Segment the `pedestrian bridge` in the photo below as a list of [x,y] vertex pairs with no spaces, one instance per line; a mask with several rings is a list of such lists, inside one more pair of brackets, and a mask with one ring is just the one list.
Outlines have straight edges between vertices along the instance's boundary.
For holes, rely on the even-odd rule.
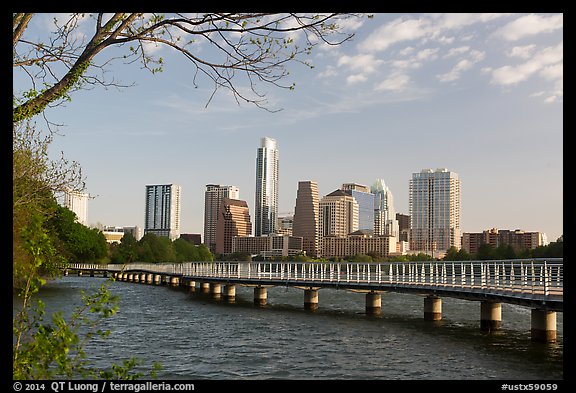
[[531,334],[535,341],[556,341],[556,312],[563,312],[563,258],[547,259],[524,259],[484,261],[369,262],[365,263],[339,262],[208,262],[110,264],[70,264],[66,269],[81,272],[113,274],[117,280],[155,284],[183,285],[195,290],[198,282],[198,289],[229,300],[235,299],[235,285],[254,286],[254,303],[265,304],[267,297],[266,288],[272,286],[289,286],[304,289],[304,309],[315,310],[318,306],[318,289],[331,288],[366,293],[366,314],[377,314],[381,313],[381,293],[390,292],[416,293],[424,296],[424,318],[428,320],[438,320],[442,319],[441,302],[442,297],[451,297],[480,302],[480,326],[482,330],[493,330],[501,327],[501,303],[509,303],[531,308]]

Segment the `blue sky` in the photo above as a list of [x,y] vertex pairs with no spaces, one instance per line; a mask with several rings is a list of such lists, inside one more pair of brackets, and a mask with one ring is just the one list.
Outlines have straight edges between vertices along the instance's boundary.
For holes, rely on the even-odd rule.
[[[121,90],[101,88],[75,92],[67,105],[45,112],[51,121],[62,125],[51,148],[54,155],[62,151],[68,159],[79,161],[86,176],[87,191],[93,196],[88,209],[88,223],[120,226],[143,225],[145,184],[174,183],[182,185],[182,233],[202,233],[205,184],[235,184],[254,215],[255,159],[261,136],[276,138],[280,159],[279,213],[293,212],[299,180],[316,180],[321,198],[349,181],[369,185],[382,177],[393,194],[396,212],[408,214],[408,185],[412,174],[426,168],[446,168],[460,175],[462,191],[461,231],[478,232],[491,228],[546,232],[549,242],[563,234],[563,14],[375,14],[374,18],[347,23],[346,30],[355,33],[354,39],[336,47],[318,45],[309,57],[313,70],[296,63],[287,66],[296,88],[292,91],[259,85],[267,94],[269,108],[282,110],[273,114],[245,103],[239,104],[223,90],[205,107],[213,88],[207,79],[192,83],[193,72],[187,60],[163,47],[156,50],[165,60],[164,72],[153,75],[136,64],[111,67],[115,80],[136,86]],[[18,74],[14,72],[14,89],[25,85]],[[35,29],[41,29],[48,15],[33,21]],[[198,54],[210,52],[208,45],[198,45]]]

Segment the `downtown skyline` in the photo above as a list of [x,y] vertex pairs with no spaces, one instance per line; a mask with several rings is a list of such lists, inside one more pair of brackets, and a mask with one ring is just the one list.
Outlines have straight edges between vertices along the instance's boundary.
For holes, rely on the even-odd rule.
[[[317,182],[320,199],[346,183],[369,185],[382,178],[393,194],[396,213],[408,214],[408,191],[411,174],[426,168],[446,168],[459,174],[462,182],[461,232],[476,232],[493,228],[545,232],[550,242],[563,234],[563,14],[375,14],[374,18],[347,27],[357,35],[339,47],[316,47],[310,57],[314,70],[296,64],[288,67],[296,85],[294,91],[266,89],[271,107],[284,109],[279,112],[269,112],[235,101],[225,93],[218,93],[205,108],[212,87],[205,83],[193,88],[186,61],[166,51],[165,72],[155,75],[126,64],[114,69],[114,78],[127,83],[136,80],[136,86],[121,90],[97,88],[73,93],[69,104],[47,110],[48,119],[62,125],[50,148],[54,158],[62,151],[67,159],[79,161],[86,176],[86,190],[93,198],[88,201],[88,224],[144,227],[143,185],[177,183],[182,187],[181,233],[203,233],[204,193],[207,184],[236,185],[254,217],[256,147],[261,136],[276,139],[280,153],[278,199],[278,215],[294,211],[298,181],[311,180]],[[14,90],[21,81],[14,72]]]

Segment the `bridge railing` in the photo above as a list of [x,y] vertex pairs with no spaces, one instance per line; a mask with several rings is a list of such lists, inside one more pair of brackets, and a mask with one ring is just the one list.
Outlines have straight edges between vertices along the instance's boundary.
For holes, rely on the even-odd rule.
[[124,265],[114,264],[105,265],[73,264],[68,267],[72,269],[120,271],[137,271],[180,276],[246,280],[268,280],[280,283],[320,283],[324,282],[370,284],[385,286],[399,286],[450,289],[501,294],[515,293],[559,297],[563,297],[563,258],[547,259],[500,260],[490,261],[443,261],[362,263],[340,262],[198,262],[172,263],[132,263]]
[[514,292],[535,294],[547,296],[563,296],[563,259],[549,259],[478,261],[435,261],[384,263],[277,262],[191,262],[182,265],[182,272],[185,276],[235,279],[316,282],[333,282],[416,286],[466,289],[473,290],[481,289],[485,292]]

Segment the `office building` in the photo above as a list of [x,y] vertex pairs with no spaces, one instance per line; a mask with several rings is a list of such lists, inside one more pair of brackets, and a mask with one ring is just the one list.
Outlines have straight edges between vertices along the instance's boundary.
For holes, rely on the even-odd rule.
[[246,237],[234,236],[232,239],[232,252],[254,255],[262,255],[264,258],[290,256],[296,255],[302,253],[302,238],[288,235],[269,234],[271,235],[257,236],[250,236]]
[[252,228],[248,206],[246,201],[227,198],[223,198],[221,204],[217,221],[216,238],[216,244],[215,249],[216,253],[222,254],[226,255],[232,253],[232,238],[235,236],[247,236],[251,235],[251,228]]
[[292,235],[302,237],[302,248],[308,256],[313,257],[318,256],[319,250],[319,226],[320,222],[319,213],[319,206],[318,187],[316,182],[312,181],[299,181],[298,186],[292,230]]
[[224,185],[206,184],[205,199],[204,228],[204,244],[209,248],[211,252],[215,252],[216,246],[216,229],[220,206],[223,198],[235,199],[239,199],[239,189],[232,185]]
[[393,195],[382,179],[377,179],[375,183],[371,186],[371,191],[374,195],[374,235],[386,235],[393,236],[397,238],[399,237],[399,224],[396,217],[393,200]]
[[343,183],[341,189],[345,192],[354,197],[358,205],[358,230],[365,230],[374,231],[374,195],[367,186],[354,183]]
[[319,230],[319,235],[321,238],[325,236],[345,236],[358,230],[358,204],[353,196],[343,190],[339,189],[323,197],[319,204],[319,219],[320,223]]
[[259,236],[267,234],[275,233],[276,229],[278,212],[278,152],[275,138],[262,137],[261,144],[257,151],[256,168],[255,218],[255,236]]
[[76,214],[77,222],[83,225],[87,226],[88,224],[87,218],[88,200],[88,194],[82,192],[70,190],[64,192],[64,197],[63,206],[67,208]]
[[344,236],[327,236],[322,238],[322,258],[346,258],[361,254],[364,255],[372,254],[387,257],[397,253],[397,244],[395,236],[373,236],[372,231],[364,230],[360,230]]
[[421,251],[435,256],[444,252],[452,246],[459,250],[461,245],[460,221],[461,203],[461,195],[460,180],[457,173],[451,172],[444,168],[439,168],[434,171],[430,169],[424,169],[418,173],[413,173],[409,185],[409,206],[411,222],[411,234],[410,251]]
[[478,233],[471,233],[467,232],[462,234],[462,249],[471,254],[477,254],[479,247],[483,244],[487,244],[494,248],[504,245],[510,245],[516,252],[521,250],[534,249],[540,246],[544,246],[548,244],[545,233],[524,231],[519,229],[511,230],[505,230],[494,228]]
[[171,241],[177,239],[180,235],[180,220],[181,198],[181,186],[174,184],[158,184],[154,185],[146,185],[145,218],[144,234],[152,233],[158,236],[168,237]]

